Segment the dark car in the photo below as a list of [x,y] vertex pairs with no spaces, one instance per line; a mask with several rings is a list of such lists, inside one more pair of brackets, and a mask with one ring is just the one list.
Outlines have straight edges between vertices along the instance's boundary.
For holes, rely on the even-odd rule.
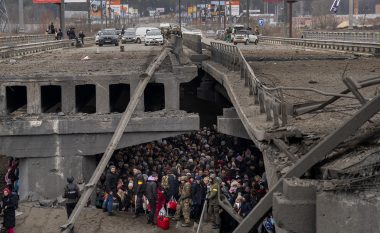
[[122,37],[121,42],[124,44],[128,42],[135,42],[136,38],[136,29],[132,28],[128,28],[125,32],[123,36]]
[[105,44],[113,44],[116,46],[120,45],[119,44],[119,37],[116,30],[114,29],[106,29],[102,30],[99,36],[99,42],[98,40],[99,46],[103,46]]

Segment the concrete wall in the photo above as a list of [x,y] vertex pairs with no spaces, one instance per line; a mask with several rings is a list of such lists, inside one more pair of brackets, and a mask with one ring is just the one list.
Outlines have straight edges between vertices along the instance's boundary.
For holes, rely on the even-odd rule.
[[363,194],[359,196],[359,194],[325,192],[317,194],[316,201],[317,205],[316,212],[316,233],[349,233],[380,232],[380,203],[378,195],[374,195],[374,193]]
[[25,158],[20,160],[20,199],[34,201],[40,199],[54,198],[63,194],[63,187],[65,186],[67,176],[73,176],[77,182],[81,180],[88,182],[92,174],[96,167],[96,161],[95,157],[75,156],[57,156],[45,158]]
[[272,211],[276,224],[276,232],[287,233],[343,233],[380,232],[380,225],[379,221],[380,215],[380,199],[378,193],[373,192],[361,193],[363,192],[354,193],[347,191],[336,192],[330,191],[328,192],[322,191],[323,183],[317,180],[304,180],[303,179],[285,179],[283,183],[283,188],[282,192],[275,193],[273,197],[273,207]]
[[[128,75],[117,75],[86,77],[77,78],[69,77],[59,77],[52,80],[48,78],[25,78],[21,79],[19,78],[7,77],[0,82],[0,116],[7,116],[5,88],[8,86],[14,86],[19,85],[27,87],[27,113],[39,115],[41,114],[41,86],[48,85],[56,85],[61,86],[62,94],[62,112],[67,114],[76,112],[75,101],[75,86],[78,85],[91,84],[96,85],[96,113],[110,113],[109,92],[109,85],[114,84],[130,84],[130,98],[133,94],[139,81],[138,74],[130,74]],[[164,84],[165,92],[165,108],[172,110],[179,110],[179,103],[180,83],[188,82],[197,76],[197,68],[193,66],[182,68],[176,68],[182,74],[177,76],[178,75],[167,73],[157,73],[151,81]],[[136,111],[144,111],[144,97],[142,96]]]
[[[84,182],[88,182],[96,166],[95,156],[90,156],[104,152],[122,115],[110,113],[110,103],[109,84],[130,84],[130,96],[132,96],[139,81],[139,74],[129,74],[127,75],[118,75],[82,77],[57,77],[53,79],[46,77],[4,77],[0,83],[0,154],[20,158],[20,198],[34,200],[42,198],[54,198],[61,195],[67,177],[72,175],[77,179],[84,179]],[[162,83],[165,89],[165,109],[158,112],[144,113],[144,97],[141,98],[135,113],[120,142],[118,148],[130,146],[174,136],[199,129],[199,116],[195,114],[189,114],[179,110],[180,90],[180,83],[190,81],[197,76],[197,67],[189,65],[185,67],[177,66],[174,73],[156,73],[151,82]],[[75,85],[91,84],[95,85],[96,105],[96,114],[76,114]],[[27,86],[27,112],[16,117],[10,116],[7,111],[6,86]],[[61,97],[62,113],[47,114],[41,113],[41,88],[45,85],[61,85]]]

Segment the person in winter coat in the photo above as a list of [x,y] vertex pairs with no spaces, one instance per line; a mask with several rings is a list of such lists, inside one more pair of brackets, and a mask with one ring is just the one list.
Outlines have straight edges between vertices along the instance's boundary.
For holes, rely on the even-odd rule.
[[111,216],[113,215],[112,210],[114,198],[116,197],[117,191],[118,174],[116,172],[116,168],[113,164],[111,167],[110,165],[110,171],[106,176],[105,186],[105,190],[107,194],[107,199],[103,202],[103,206],[104,212],[109,212],[107,213]]
[[154,215],[154,219],[157,219],[159,212],[164,206],[165,208],[166,200],[165,195],[163,189],[160,187],[158,187],[157,190],[157,195],[156,206],[156,210]]
[[177,200],[179,199],[179,188],[180,184],[177,177],[177,172],[175,168],[173,168],[171,172],[168,176],[169,189],[168,194],[168,199],[173,197],[174,198]]
[[15,213],[16,205],[16,201],[9,188],[5,188],[3,191],[3,195],[4,195],[2,200],[1,211],[3,211],[4,215],[4,219],[3,226],[7,231],[5,232],[10,233],[14,233],[15,222],[16,220]]
[[197,176],[196,178],[195,176],[195,181],[192,185],[191,192],[192,190],[192,215],[191,217],[196,221],[198,221],[199,220],[201,215],[202,209],[206,195],[207,189],[207,187],[203,184],[201,176]]
[[158,177],[157,174],[152,174],[148,179],[148,181],[146,185],[146,196],[149,202],[150,207],[151,209],[148,216],[148,222],[146,223],[150,224],[155,225],[154,215],[156,211],[157,190],[157,181]]
[[146,184],[144,177],[139,169],[135,168],[133,170],[134,175],[133,182],[134,197],[135,207],[135,214],[134,218],[136,218],[140,215],[139,214],[144,212],[143,207],[143,196],[145,192]]
[[69,218],[77,203],[80,197],[80,193],[79,188],[74,182],[74,177],[70,176],[72,177],[68,177],[67,180],[68,184],[65,186],[64,191],[63,198],[65,198],[67,199],[66,203],[66,207],[67,217]]

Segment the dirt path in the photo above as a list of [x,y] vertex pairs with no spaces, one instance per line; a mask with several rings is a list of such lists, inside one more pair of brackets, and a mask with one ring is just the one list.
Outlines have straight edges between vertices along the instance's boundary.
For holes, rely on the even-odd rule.
[[[194,232],[192,228],[184,228],[180,226],[175,222],[171,222],[170,229],[165,231],[157,227],[146,224],[146,218],[143,216],[133,220],[133,213],[118,212],[114,216],[110,217],[101,210],[93,208],[84,208],[75,227],[75,233],[119,233],[123,232],[134,233],[157,233],[161,232],[172,233],[181,233]],[[59,226],[65,223],[66,219],[66,214],[65,209],[61,207],[55,208],[48,208],[34,207],[34,203],[22,203],[19,210],[23,212],[23,214],[17,217],[17,225],[15,231],[18,233],[59,233]],[[211,233],[215,232],[207,225],[204,230],[205,233]]]

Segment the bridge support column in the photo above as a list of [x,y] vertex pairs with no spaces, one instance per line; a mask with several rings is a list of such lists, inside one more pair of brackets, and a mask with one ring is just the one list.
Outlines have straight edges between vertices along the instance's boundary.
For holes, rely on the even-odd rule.
[[170,110],[179,110],[180,106],[180,85],[175,78],[168,80],[164,83],[165,97],[165,109]]
[[5,116],[7,114],[6,103],[6,87],[2,85],[1,87],[0,85],[0,116]]
[[[130,97],[131,99],[133,95],[135,90],[137,87],[139,80],[140,79],[133,79],[135,80],[131,80],[130,85]],[[145,112],[143,111],[145,111],[144,106],[144,95],[145,94],[141,95],[140,100],[137,106],[136,107],[135,111]]]
[[75,86],[72,84],[66,84],[62,85],[62,112],[67,113],[74,113],[75,111]]
[[92,174],[96,167],[96,158],[93,156],[55,156],[53,157],[47,157],[43,158],[39,157],[35,158],[24,158],[20,159],[20,199],[34,201],[44,199],[54,199],[63,194],[63,189],[66,183],[66,178],[70,176],[74,177],[76,182],[88,182]]
[[41,92],[40,87],[37,83],[27,84],[27,113],[30,114],[40,114],[41,112]]
[[277,228],[281,228],[280,232],[311,233],[316,233],[316,187],[309,181],[304,181],[297,179],[286,179],[283,183],[283,193],[275,193],[273,199],[273,213],[276,220]]
[[96,86],[96,112],[99,113],[109,113],[110,111],[109,91],[109,87],[107,82],[98,82]]

